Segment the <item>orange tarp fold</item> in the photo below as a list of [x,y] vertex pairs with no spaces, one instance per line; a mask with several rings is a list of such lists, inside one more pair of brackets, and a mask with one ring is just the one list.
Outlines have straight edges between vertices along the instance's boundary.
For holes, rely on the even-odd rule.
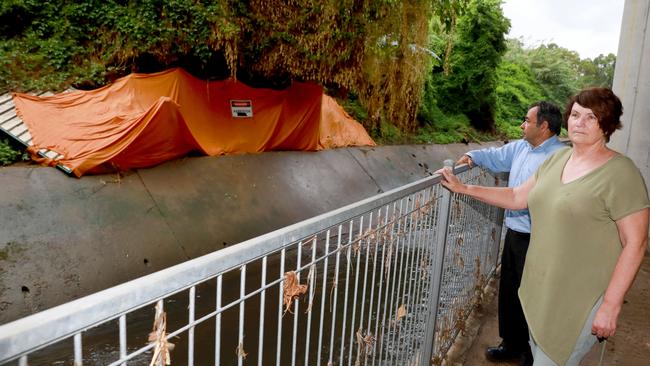
[[13,95],[17,113],[30,130],[33,146],[28,150],[33,153],[41,149],[48,149],[63,155],[57,162],[71,170],[77,176],[114,169],[122,170],[152,166],[184,155],[191,151],[199,151],[211,156],[235,153],[252,153],[273,150],[315,150],[332,147],[374,145],[362,126],[347,115],[333,99],[324,95],[321,87],[315,84],[294,82],[289,88],[282,90],[249,87],[235,80],[209,81],[200,80],[179,68],[153,74],[132,74],[118,80],[112,84],[93,91],[71,91],[47,97],[39,97],[17,93]]
[[351,146],[375,146],[376,144],[368,134],[363,126],[355,120],[337,103],[335,99],[327,95],[323,95],[322,104],[319,149],[324,149]]

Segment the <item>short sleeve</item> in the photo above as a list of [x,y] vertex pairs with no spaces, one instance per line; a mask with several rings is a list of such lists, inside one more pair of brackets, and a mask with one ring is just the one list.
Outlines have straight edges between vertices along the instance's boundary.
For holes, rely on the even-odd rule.
[[610,186],[605,195],[605,204],[607,205],[610,217],[616,221],[628,215],[650,206],[647,189],[642,176],[639,170],[630,159],[626,157],[622,157],[613,170],[614,175]]

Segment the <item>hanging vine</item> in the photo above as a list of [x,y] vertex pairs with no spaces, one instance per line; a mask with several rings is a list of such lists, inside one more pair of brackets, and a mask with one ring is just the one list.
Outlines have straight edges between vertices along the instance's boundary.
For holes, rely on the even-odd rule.
[[[7,56],[12,62],[0,62],[0,87],[15,90],[35,88],[64,89],[72,84],[79,87],[98,87],[133,71],[152,72],[179,65],[200,77],[209,78],[237,77],[255,86],[285,87],[293,80],[312,81],[336,90],[353,91],[369,113],[366,128],[377,129],[385,119],[405,131],[415,129],[415,116],[421,97],[425,77],[430,71],[432,53],[429,49],[433,30],[432,21],[444,24],[453,21],[458,8],[469,0],[306,0],[222,0],[217,2],[204,0],[142,0],[137,2],[80,0],[62,0],[35,2],[16,2],[0,8],[0,28],[6,36],[0,37],[0,56]],[[27,86],[16,80],[31,80]]]

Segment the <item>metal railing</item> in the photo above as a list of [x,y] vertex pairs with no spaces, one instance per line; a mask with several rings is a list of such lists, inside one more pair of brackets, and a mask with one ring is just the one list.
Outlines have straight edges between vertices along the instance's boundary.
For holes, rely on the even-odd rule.
[[[161,365],[168,361],[175,365],[255,365],[418,365],[440,364],[496,265],[501,235],[503,211],[466,197],[452,195],[439,184],[440,177],[436,175],[152,274],[7,324],[0,326],[0,364]],[[456,170],[462,180],[488,186],[501,185],[501,180],[480,169],[463,166]]]

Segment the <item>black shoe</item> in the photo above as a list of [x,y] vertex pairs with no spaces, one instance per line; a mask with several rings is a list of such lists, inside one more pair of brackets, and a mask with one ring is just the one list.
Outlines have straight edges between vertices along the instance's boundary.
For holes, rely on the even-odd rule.
[[531,354],[530,350],[526,350],[522,355],[521,357],[518,365],[521,366],[532,366],[534,361],[533,359],[532,352]]
[[486,356],[487,360],[494,362],[511,361],[515,361],[519,360],[524,352],[519,348],[512,348],[507,346],[505,342],[501,342],[501,344],[495,347],[488,347],[486,350]]

